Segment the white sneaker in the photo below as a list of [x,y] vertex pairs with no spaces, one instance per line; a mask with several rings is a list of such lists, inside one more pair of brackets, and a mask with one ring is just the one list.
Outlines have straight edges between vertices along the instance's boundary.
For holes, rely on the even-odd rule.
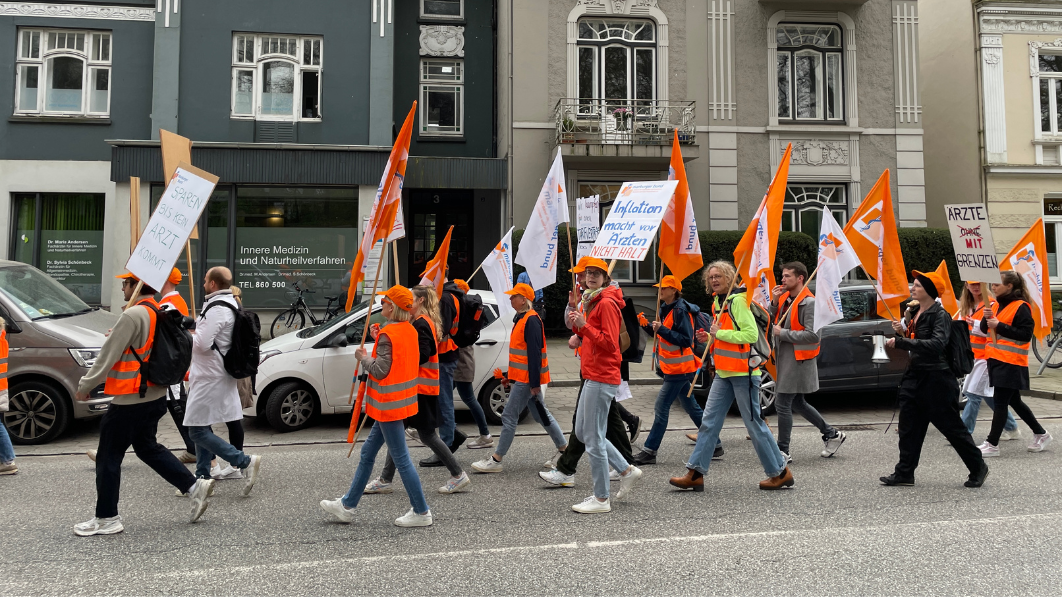
[[342,503],[342,498],[338,498],[334,500],[321,500],[320,505],[321,509],[337,518],[340,522],[349,523],[353,521],[355,509],[345,507]]
[[381,479],[377,478],[367,484],[363,492],[365,494],[388,494],[393,492],[392,483],[383,482]]
[[[89,449],[91,450],[87,450],[86,455],[91,461],[95,462],[96,460],[97,454],[97,450],[93,449]],[[86,523],[81,523],[84,524],[88,524]],[[99,534],[103,534],[101,533],[96,533]]]
[[261,461],[262,457],[259,455],[252,455],[250,464],[248,466],[244,471],[246,472],[246,481],[242,492],[244,496],[248,496],[253,488],[258,479]]
[[631,464],[629,472],[628,472],[620,477],[620,487],[615,496],[617,500],[623,499],[629,496],[633,488],[641,479],[643,472],[637,467]]
[[471,468],[475,471],[481,473],[501,473],[503,470],[503,464],[493,459],[493,457],[488,457],[485,459],[472,463]]
[[1019,428],[1012,430],[1013,431],[1004,429],[1000,437],[1000,441],[1007,441],[1016,440],[1021,438],[1021,432]]
[[74,533],[78,536],[84,537],[98,535],[108,535],[120,533],[124,530],[120,516],[106,518],[93,518],[88,521],[76,524],[74,527]]
[[405,514],[394,521],[395,526],[404,527],[422,527],[431,526],[433,523],[433,519],[430,510],[424,514],[416,514],[412,508]]
[[824,458],[828,458],[832,457],[846,440],[846,434],[839,431],[836,436],[824,441],[824,449],[820,455]]
[[481,435],[465,444],[470,449],[479,449],[494,447],[494,441],[491,435],[487,434],[488,435]]
[[1045,432],[1044,434],[1034,434],[1032,443],[1028,447],[1029,452],[1042,452],[1052,440],[1053,438],[1050,434]]
[[212,479],[198,479],[189,493],[189,497],[191,501],[191,507],[189,515],[189,522],[194,523],[199,519],[208,507],[208,503],[207,498],[212,494],[215,481]]
[[438,489],[438,493],[443,494],[450,494],[467,491],[467,488],[472,484],[466,472],[462,472],[461,476],[457,478],[452,477],[446,482],[448,483]]
[[994,457],[998,457],[1000,454],[1000,450],[998,446],[994,446],[986,440],[979,446],[979,450],[981,451],[983,458]]
[[608,499],[602,502],[598,500],[595,496],[589,496],[581,502],[574,505],[571,508],[574,512],[591,514],[594,513],[607,513],[611,511],[610,503]]
[[549,460],[544,463],[543,468],[551,469],[556,468],[557,463],[559,462],[559,458],[562,456],[563,452],[557,451],[555,455]]
[[784,451],[780,451],[781,454],[784,460],[787,465],[792,464],[793,460],[791,455],[788,453]]
[[609,481],[615,481],[621,479],[621,474],[614,468],[610,467],[609,470]]
[[566,475],[555,469],[545,472],[538,472],[539,476],[545,481],[553,485],[564,487],[574,487],[574,475]]
[[419,437],[419,434],[416,429],[412,428],[408,428],[404,431],[408,439],[416,443],[423,445]]
[[[175,497],[188,497],[190,494],[183,492],[179,489],[175,489]],[[208,493],[208,497],[213,497],[215,492],[216,484],[211,484]]]
[[240,479],[244,478],[242,471],[231,466],[232,465],[226,465],[223,469],[219,464],[211,469],[210,474],[212,478],[217,480],[236,479]]

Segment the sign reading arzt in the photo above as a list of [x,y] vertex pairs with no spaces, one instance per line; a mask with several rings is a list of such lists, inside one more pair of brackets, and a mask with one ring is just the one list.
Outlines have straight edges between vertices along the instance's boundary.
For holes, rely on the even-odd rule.
[[996,255],[986,207],[981,204],[957,204],[944,206],[960,276],[963,281],[997,283],[1001,281],[998,262]]
[[595,243],[590,252],[590,256],[607,259],[642,261],[652,247],[653,240],[658,230],[665,211],[679,183],[676,179],[671,181],[627,182],[623,184],[607,218],[602,226]]

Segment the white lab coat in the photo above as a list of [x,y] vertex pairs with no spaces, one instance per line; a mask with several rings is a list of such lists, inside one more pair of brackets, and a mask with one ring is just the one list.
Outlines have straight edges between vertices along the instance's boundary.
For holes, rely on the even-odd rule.
[[[192,360],[189,372],[189,393],[185,412],[184,425],[188,427],[209,425],[243,419],[243,415],[236,380],[224,370],[222,355],[230,349],[235,314],[222,305],[206,311],[212,302],[223,301],[238,306],[229,289],[207,295],[200,317],[197,320],[192,350]],[[219,350],[211,350],[215,342]]]

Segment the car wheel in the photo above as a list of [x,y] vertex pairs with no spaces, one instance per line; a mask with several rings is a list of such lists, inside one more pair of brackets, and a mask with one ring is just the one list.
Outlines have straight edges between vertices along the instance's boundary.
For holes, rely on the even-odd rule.
[[761,380],[759,390],[759,397],[761,409],[761,416],[765,417],[775,413],[776,385],[775,381],[768,372],[762,370]]
[[9,433],[12,443],[23,445],[45,444],[55,439],[65,431],[71,420],[70,408],[64,392],[51,384],[34,381],[29,381],[16,384],[9,390],[9,411],[2,413],[3,422]]
[[303,384],[298,382],[288,382],[277,386],[270,394],[267,400],[264,412],[269,423],[275,430],[282,432],[289,432],[298,430],[308,427],[318,410],[317,400],[312,391]]
[[[498,379],[490,379],[481,390],[479,400],[484,412],[485,417],[489,425],[501,425],[502,421],[501,417],[505,406],[508,400],[508,393]],[[518,419],[522,422],[527,417],[529,413],[526,407]]]

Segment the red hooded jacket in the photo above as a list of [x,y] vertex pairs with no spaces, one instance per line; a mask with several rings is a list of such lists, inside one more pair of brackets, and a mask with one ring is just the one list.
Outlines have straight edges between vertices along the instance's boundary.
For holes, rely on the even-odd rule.
[[585,380],[614,385],[620,385],[621,381],[620,367],[621,363],[621,354],[619,344],[620,325],[622,320],[621,309],[624,303],[622,290],[615,286],[609,286],[592,299],[585,313],[586,321],[584,326],[573,331],[583,339],[580,351],[581,375]]

